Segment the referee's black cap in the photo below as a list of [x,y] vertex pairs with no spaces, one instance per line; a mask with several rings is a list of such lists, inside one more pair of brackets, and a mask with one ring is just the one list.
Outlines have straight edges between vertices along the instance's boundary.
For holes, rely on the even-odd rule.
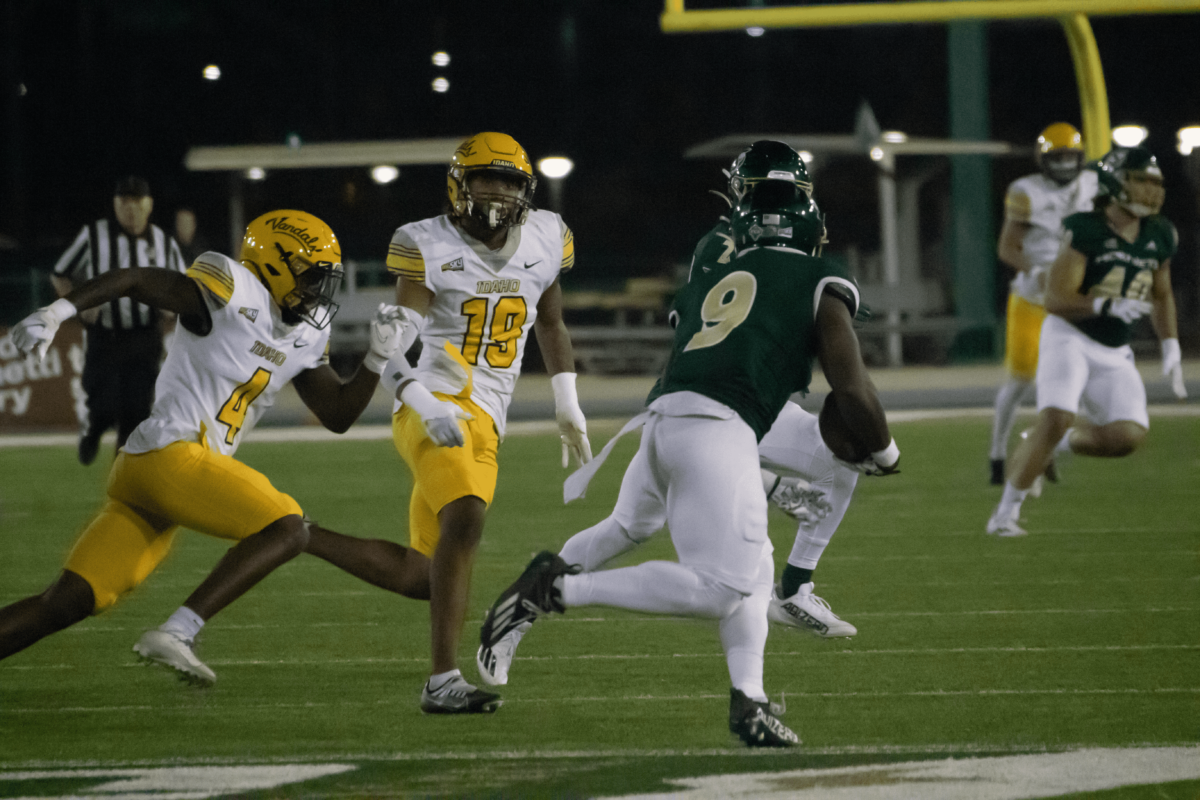
[[149,184],[144,178],[134,175],[127,175],[119,180],[116,185],[114,191],[114,196],[136,197],[138,198],[150,196],[151,195]]

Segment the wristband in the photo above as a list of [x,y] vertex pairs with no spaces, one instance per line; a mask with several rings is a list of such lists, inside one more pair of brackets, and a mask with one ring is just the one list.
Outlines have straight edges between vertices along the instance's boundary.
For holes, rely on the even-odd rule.
[[64,321],[73,317],[78,313],[76,306],[65,298],[59,298],[49,305],[47,310],[60,322]]
[[1172,360],[1177,361],[1181,361],[1181,350],[1179,342],[1177,338],[1168,338],[1161,340],[1161,347],[1162,357],[1164,361],[1168,361]]
[[551,382],[556,408],[578,408],[578,401],[576,383],[576,373],[570,372],[562,372],[551,376]]
[[886,468],[890,467],[896,464],[900,455],[900,452],[894,438],[893,438],[885,449],[871,453],[872,459],[879,465]]

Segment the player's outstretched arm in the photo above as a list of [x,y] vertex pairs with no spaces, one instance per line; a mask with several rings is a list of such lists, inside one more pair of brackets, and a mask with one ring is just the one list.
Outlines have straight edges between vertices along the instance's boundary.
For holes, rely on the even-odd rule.
[[1182,373],[1181,351],[1178,338],[1176,305],[1171,284],[1170,259],[1155,270],[1151,291],[1152,310],[1151,319],[1155,331],[1160,341],[1162,350],[1162,373],[1170,382],[1173,393],[1180,400],[1186,399],[1187,392]]
[[14,327],[12,334],[14,344],[25,354],[36,353],[40,358],[44,356],[61,323],[83,311],[99,306],[121,297],[127,297],[144,304],[179,314],[192,329],[205,333],[212,324],[198,285],[183,274],[164,268],[142,268],[110,271],[73,289],[64,297],[28,316]]
[[404,338],[405,329],[410,323],[404,310],[394,305],[380,304],[370,324],[368,352],[350,380],[344,382],[328,364],[302,372],[293,379],[293,383],[302,401],[318,418],[325,427],[337,433],[343,433],[355,422],[369,403],[379,382],[380,374]]
[[556,280],[543,294],[538,303],[538,315],[535,321],[535,329],[539,347],[550,375],[555,398],[556,418],[562,442],[562,466],[567,467],[573,459],[579,466],[591,460],[592,454],[586,430],[586,420],[579,405],[575,384],[576,375],[572,343],[562,315],[562,294],[560,282]]

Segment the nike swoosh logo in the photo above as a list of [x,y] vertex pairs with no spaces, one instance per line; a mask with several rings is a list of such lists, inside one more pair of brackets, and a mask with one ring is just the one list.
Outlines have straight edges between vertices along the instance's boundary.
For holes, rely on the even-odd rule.
[[711,271],[711,267],[706,266],[702,266],[702,271],[706,273],[707,273]]
[[540,263],[540,260],[533,262],[524,264],[524,268],[526,269],[530,269],[531,267],[535,266]]
[[293,348],[299,348],[307,346],[308,342],[302,340],[298,340],[293,343]]

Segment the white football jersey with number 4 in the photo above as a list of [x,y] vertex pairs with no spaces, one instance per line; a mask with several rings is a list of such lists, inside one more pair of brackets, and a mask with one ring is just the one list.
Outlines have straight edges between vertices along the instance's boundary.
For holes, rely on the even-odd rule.
[[203,253],[185,273],[198,283],[211,315],[212,327],[207,336],[197,336],[178,323],[170,350],[155,385],[156,397],[150,417],[134,430],[124,448],[134,454],[156,450],[178,441],[196,442],[225,455],[233,455],[244,436],[273,403],[279,390],[301,372],[328,362],[329,327],[321,331],[304,322],[293,326],[284,323],[266,287],[242,264],[216,252]]
[[444,352],[447,343],[458,349],[471,368],[471,399],[490,414],[503,437],[507,410],[520,369],[528,334],[536,320],[538,300],[559,276],[573,266],[574,246],[572,233],[556,212],[533,210],[524,225],[510,229],[505,246],[494,252],[463,233],[445,215],[404,225],[393,234],[387,262],[390,271],[425,286],[435,294],[421,334],[423,349],[416,369],[420,380],[430,390],[458,396],[465,386],[463,371]]

